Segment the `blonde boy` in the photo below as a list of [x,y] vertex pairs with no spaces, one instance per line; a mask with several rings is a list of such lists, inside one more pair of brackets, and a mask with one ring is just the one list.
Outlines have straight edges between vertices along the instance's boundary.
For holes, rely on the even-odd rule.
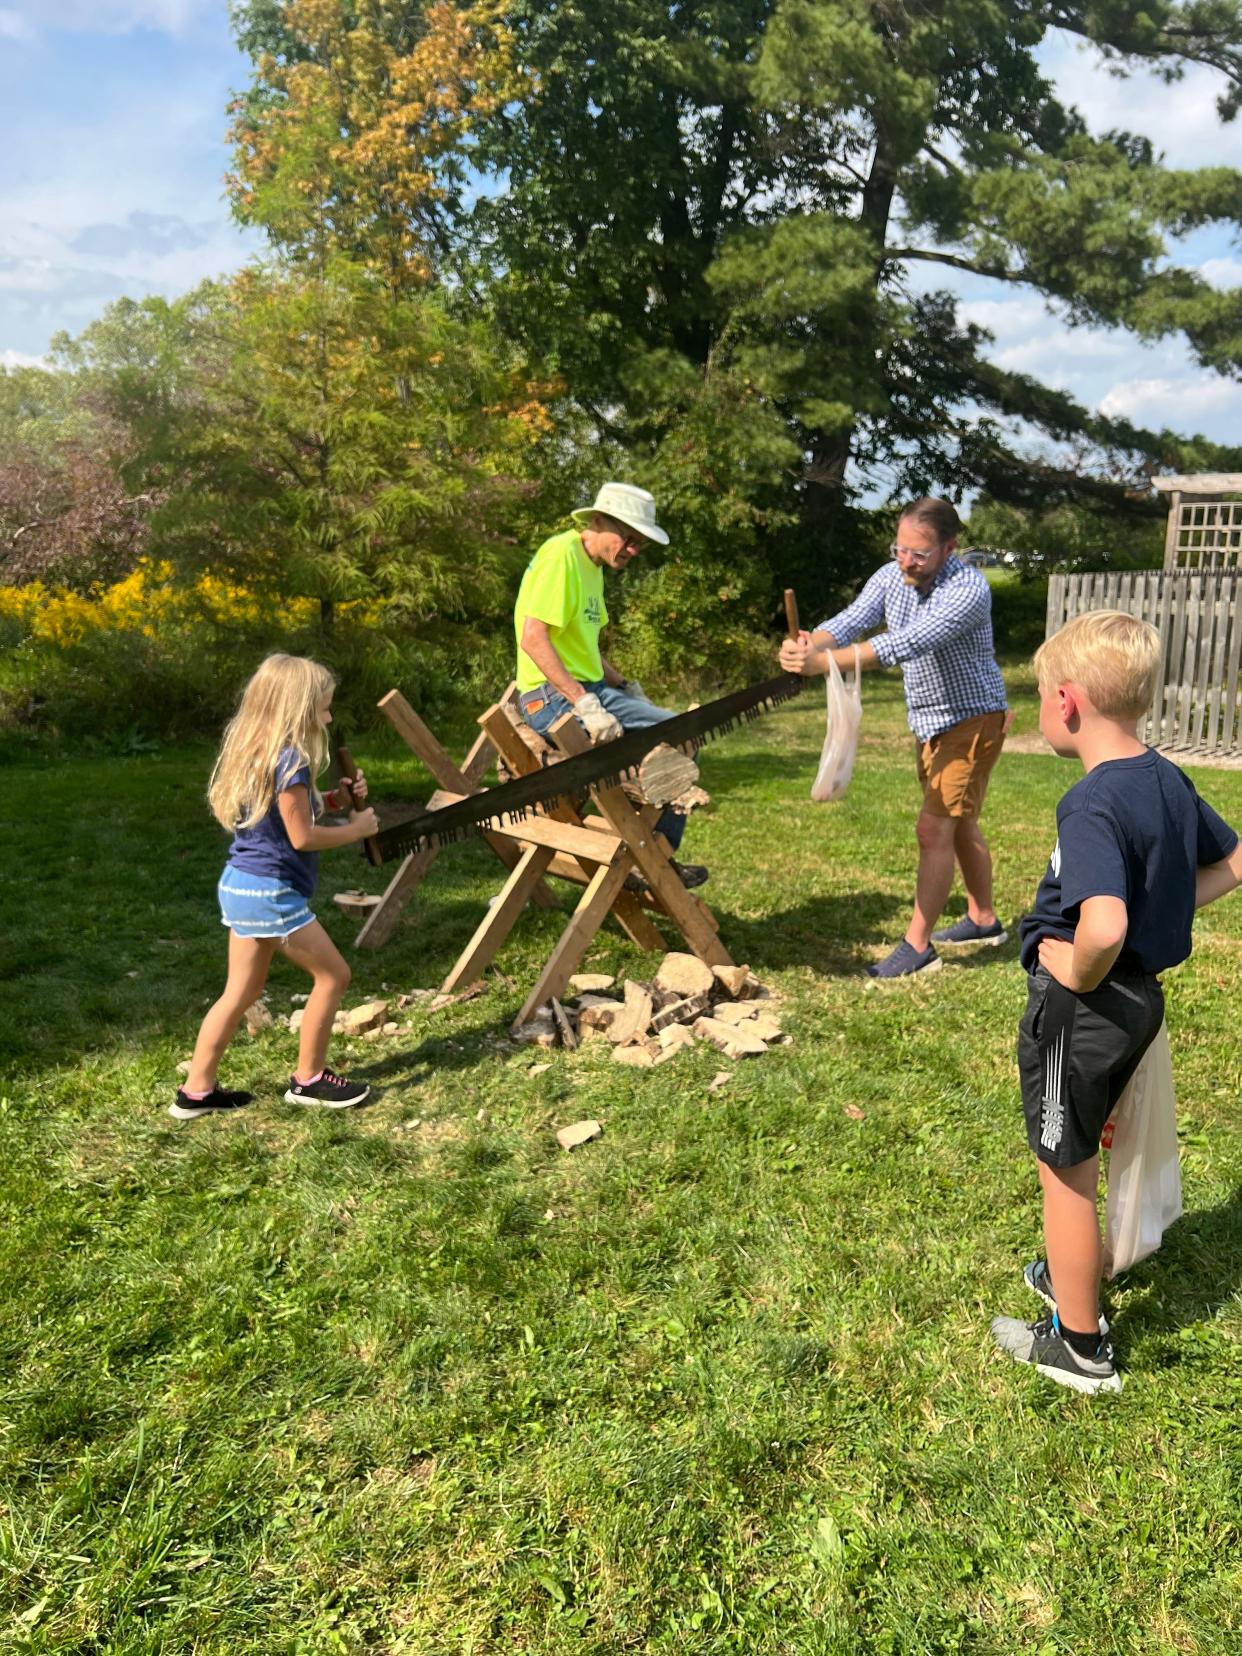
[[1027,1010],[1018,1028],[1018,1058],[1028,1137],[1043,1188],[1046,1258],[1025,1267],[1025,1280],[1052,1310],[1033,1325],[1013,1318],[995,1318],[992,1333],[999,1348],[1060,1383],[1088,1393],[1122,1388],[1099,1302],[1102,1255],[1097,1209],[1098,1151],[1102,1127],[1164,1018],[1163,995],[1157,974],[1190,955],[1192,913],[1242,882],[1242,854],[1237,835],[1198,795],[1184,772],[1139,741],[1136,727],[1151,703],[1160,660],[1159,636],[1150,625],[1120,611],[1095,611],[1073,619],[1036,652],[1041,732],[1057,754],[1079,759],[1086,774],[1062,797],[1057,809],[1058,837],[1030,914],[1021,923],[1021,958],[1030,975]]

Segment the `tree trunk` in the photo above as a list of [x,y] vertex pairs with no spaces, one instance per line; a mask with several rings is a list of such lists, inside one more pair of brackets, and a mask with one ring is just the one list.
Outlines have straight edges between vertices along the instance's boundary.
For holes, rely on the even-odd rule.
[[325,632],[331,632],[334,623],[335,603],[331,597],[320,597],[320,621],[321,629]]
[[[851,454],[856,427],[853,420],[847,427],[813,440],[804,474],[805,488],[802,520],[806,529],[820,542],[829,566],[832,562],[832,544],[844,502],[844,477]],[[888,226],[896,184],[897,164],[893,143],[882,122],[877,120],[874,158],[861,196],[859,222],[871,235],[876,251],[874,286],[879,286]]]

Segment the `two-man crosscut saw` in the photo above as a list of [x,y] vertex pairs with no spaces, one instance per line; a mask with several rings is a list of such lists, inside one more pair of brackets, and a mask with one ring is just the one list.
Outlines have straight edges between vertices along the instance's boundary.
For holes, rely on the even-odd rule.
[[804,683],[800,675],[784,673],[653,725],[637,729],[552,765],[437,810],[417,812],[383,825],[375,841],[369,841],[384,862],[431,845],[446,845],[471,834],[507,826],[556,802],[580,796],[593,786],[614,786],[634,770],[655,746],[665,743],[675,746],[726,734],[741,722],[751,720],[799,693]]

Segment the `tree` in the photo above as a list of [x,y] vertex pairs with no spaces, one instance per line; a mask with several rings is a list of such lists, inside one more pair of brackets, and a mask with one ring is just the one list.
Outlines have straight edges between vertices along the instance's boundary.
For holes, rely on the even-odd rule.
[[[1242,87],[1242,20],[1236,0],[1044,7],[1025,0],[960,0],[938,7],[859,0],[709,0],[691,7],[631,0],[622,8],[565,7],[556,0],[509,0],[503,21],[519,44],[527,91],[475,121],[476,154],[498,182],[475,209],[472,228],[501,323],[531,349],[554,360],[603,427],[641,458],[651,442],[645,411],[653,398],[672,408],[710,373],[735,372],[764,416],[794,441],[803,568],[820,561],[848,498],[847,467],[899,490],[988,488],[999,497],[1039,485],[1100,498],[1124,514],[1148,510],[1143,500],[1108,476],[1119,453],[1134,469],[1180,463],[1180,443],[1094,414],[1028,377],[1000,372],[983,360],[984,333],[959,324],[950,294],[917,292],[912,274],[929,266],[966,270],[1037,291],[1070,322],[1126,326],[1147,338],[1183,329],[1201,362],[1224,372],[1242,369],[1242,293],[1215,294],[1195,273],[1167,264],[1170,241],[1200,225],[1236,219],[1242,192],[1234,169],[1166,170],[1145,141],[1122,133],[1094,139],[1041,73],[1033,53],[1054,26],[1094,44],[1121,74],[1142,61],[1175,78],[1188,63],[1209,63],[1225,77],[1220,116],[1232,120]],[[1078,459],[1031,458],[1025,431],[1081,446]],[[784,573],[798,565],[797,539],[783,534],[774,551]],[[848,572],[838,537],[837,574]]]
[[483,615],[504,605],[516,555],[508,536],[537,470],[535,455],[551,423],[543,395],[508,359],[484,324],[456,322],[430,294],[394,296],[371,274],[336,259],[322,275],[253,265],[225,285],[207,284],[181,300],[121,301],[76,342],[59,341],[62,358],[134,437],[136,456],[129,469],[167,493],[152,526],[162,551],[185,569],[207,566],[288,595],[313,596],[327,625],[341,600],[367,600],[391,627],[408,630],[442,623],[446,615]]
[[37,368],[0,370],[0,582],[19,583],[37,579],[54,580],[83,590],[99,580],[114,580],[131,570],[146,548],[150,514],[156,502],[150,491],[127,489],[120,472],[127,449],[127,432],[90,405],[70,375]]
[[[474,114],[492,111],[508,91],[508,36],[494,26],[494,10],[485,4],[456,8],[445,0],[423,5],[398,5],[379,0],[252,0],[233,9],[240,42],[255,61],[252,87],[232,104],[235,171],[227,180],[237,217],[263,228],[285,257],[303,263],[343,256],[377,274],[394,295],[425,286],[450,250],[448,222],[461,208],[464,170],[463,150]],[[481,91],[475,82],[483,61],[491,84]]]

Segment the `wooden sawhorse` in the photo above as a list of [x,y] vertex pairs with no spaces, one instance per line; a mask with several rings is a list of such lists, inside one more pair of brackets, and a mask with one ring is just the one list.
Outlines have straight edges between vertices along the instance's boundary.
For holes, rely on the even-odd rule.
[[[514,1030],[527,1021],[537,1008],[561,996],[599,928],[611,911],[631,939],[646,950],[664,950],[664,941],[649,917],[649,911],[662,912],[675,923],[690,950],[710,966],[734,964],[718,937],[718,924],[704,902],[685,888],[671,863],[666,842],[655,831],[656,812],[649,805],[636,809],[619,786],[595,786],[588,791],[600,816],[584,818],[567,802],[492,833],[518,848],[519,858],[506,883],[441,987],[447,994],[476,979],[493,960],[546,874],[556,874],[585,883],[583,895],[513,1024]],[[526,774],[539,767],[499,704],[479,719],[484,732],[514,774]],[[589,742],[573,714],[567,714],[552,728],[551,737],[563,753],[574,754],[587,750]],[[626,876],[637,869],[648,886],[641,896],[625,889]]]
[[[479,735],[459,768],[399,690],[393,689],[376,704],[397,732],[428,769],[439,788],[428,803],[432,809],[465,795],[479,792],[481,779],[492,763],[496,750],[485,731]],[[378,949],[392,933],[404,909],[438,857],[441,847],[432,845],[403,858],[377,906],[372,911],[355,940],[356,948]],[[520,858],[520,850],[508,839],[488,832],[486,840],[506,867],[513,870]],[[542,880],[532,890],[530,899],[544,907],[559,907],[555,894]]]

